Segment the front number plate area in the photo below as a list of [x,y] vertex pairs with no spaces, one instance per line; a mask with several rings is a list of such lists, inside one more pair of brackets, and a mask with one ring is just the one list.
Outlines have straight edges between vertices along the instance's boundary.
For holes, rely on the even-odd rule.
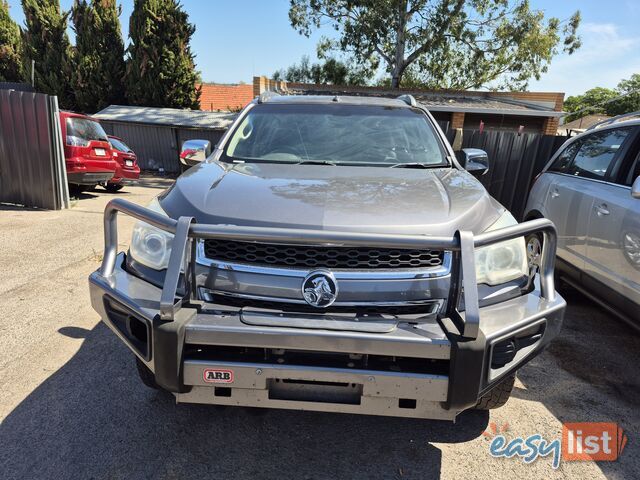
[[389,315],[379,315],[367,317],[358,317],[352,314],[337,314],[283,313],[267,309],[243,308],[240,314],[241,321],[248,325],[274,327],[316,329],[363,332],[368,333],[388,333],[394,331],[397,327],[398,322],[397,318]]

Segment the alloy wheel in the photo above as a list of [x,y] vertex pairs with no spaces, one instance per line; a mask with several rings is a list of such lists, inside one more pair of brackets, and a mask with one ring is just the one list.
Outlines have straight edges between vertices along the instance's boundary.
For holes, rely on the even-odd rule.
[[542,244],[539,237],[536,235],[531,235],[527,240],[526,251],[527,249],[527,257],[529,268],[536,267],[540,266],[540,260],[542,252]]

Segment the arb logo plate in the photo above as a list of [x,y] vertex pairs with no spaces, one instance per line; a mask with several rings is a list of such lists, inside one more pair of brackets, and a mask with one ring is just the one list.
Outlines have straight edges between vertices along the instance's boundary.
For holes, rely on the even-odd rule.
[[211,383],[233,383],[234,379],[234,374],[232,370],[222,369],[204,369],[203,374],[203,378],[204,382]]

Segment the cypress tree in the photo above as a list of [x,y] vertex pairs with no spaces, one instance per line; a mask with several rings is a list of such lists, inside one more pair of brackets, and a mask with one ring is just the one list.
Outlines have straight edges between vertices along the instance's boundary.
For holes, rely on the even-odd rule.
[[120,28],[119,19],[120,10],[116,4],[116,0],[92,0],[90,4],[85,0],[76,0],[71,12],[71,16],[76,34],[76,67],[73,79],[73,85],[78,109],[87,113],[94,113],[111,104],[125,104],[124,83],[125,64],[124,59],[124,46]]
[[132,44],[128,47],[127,72],[127,98],[132,105],[199,109],[200,90],[196,88],[197,74],[195,70],[194,58],[189,45],[191,37],[195,31],[195,27],[188,22],[188,17],[177,0],[135,0],[133,12],[131,16],[129,33]]
[[9,6],[6,0],[0,0],[0,81],[5,82],[20,82],[24,80],[23,76],[22,59],[21,57],[22,51],[19,26],[11,19],[9,12]]
[[29,67],[31,60],[35,60],[35,86],[37,91],[53,95],[57,95],[60,106],[67,109],[73,109],[75,105],[71,81],[73,69],[73,54],[66,30],[69,12],[62,12],[58,0],[23,0],[22,4],[25,16],[26,30],[23,30],[23,43],[25,55],[25,61]]

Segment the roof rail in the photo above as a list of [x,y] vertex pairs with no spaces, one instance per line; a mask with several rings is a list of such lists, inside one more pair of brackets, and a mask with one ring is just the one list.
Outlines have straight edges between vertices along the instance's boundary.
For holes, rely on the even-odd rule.
[[635,111],[637,112],[632,112],[619,115],[613,117],[597,123],[589,127],[584,131],[588,131],[603,127],[621,121],[629,119],[636,117],[640,117],[640,111]]
[[276,92],[272,91],[265,91],[260,94],[258,98],[258,102],[259,104],[268,102],[271,98],[280,96],[280,94]]
[[415,99],[412,95],[408,94],[404,94],[397,97],[397,100],[400,100],[404,102],[408,105],[412,107],[416,107],[417,103]]

